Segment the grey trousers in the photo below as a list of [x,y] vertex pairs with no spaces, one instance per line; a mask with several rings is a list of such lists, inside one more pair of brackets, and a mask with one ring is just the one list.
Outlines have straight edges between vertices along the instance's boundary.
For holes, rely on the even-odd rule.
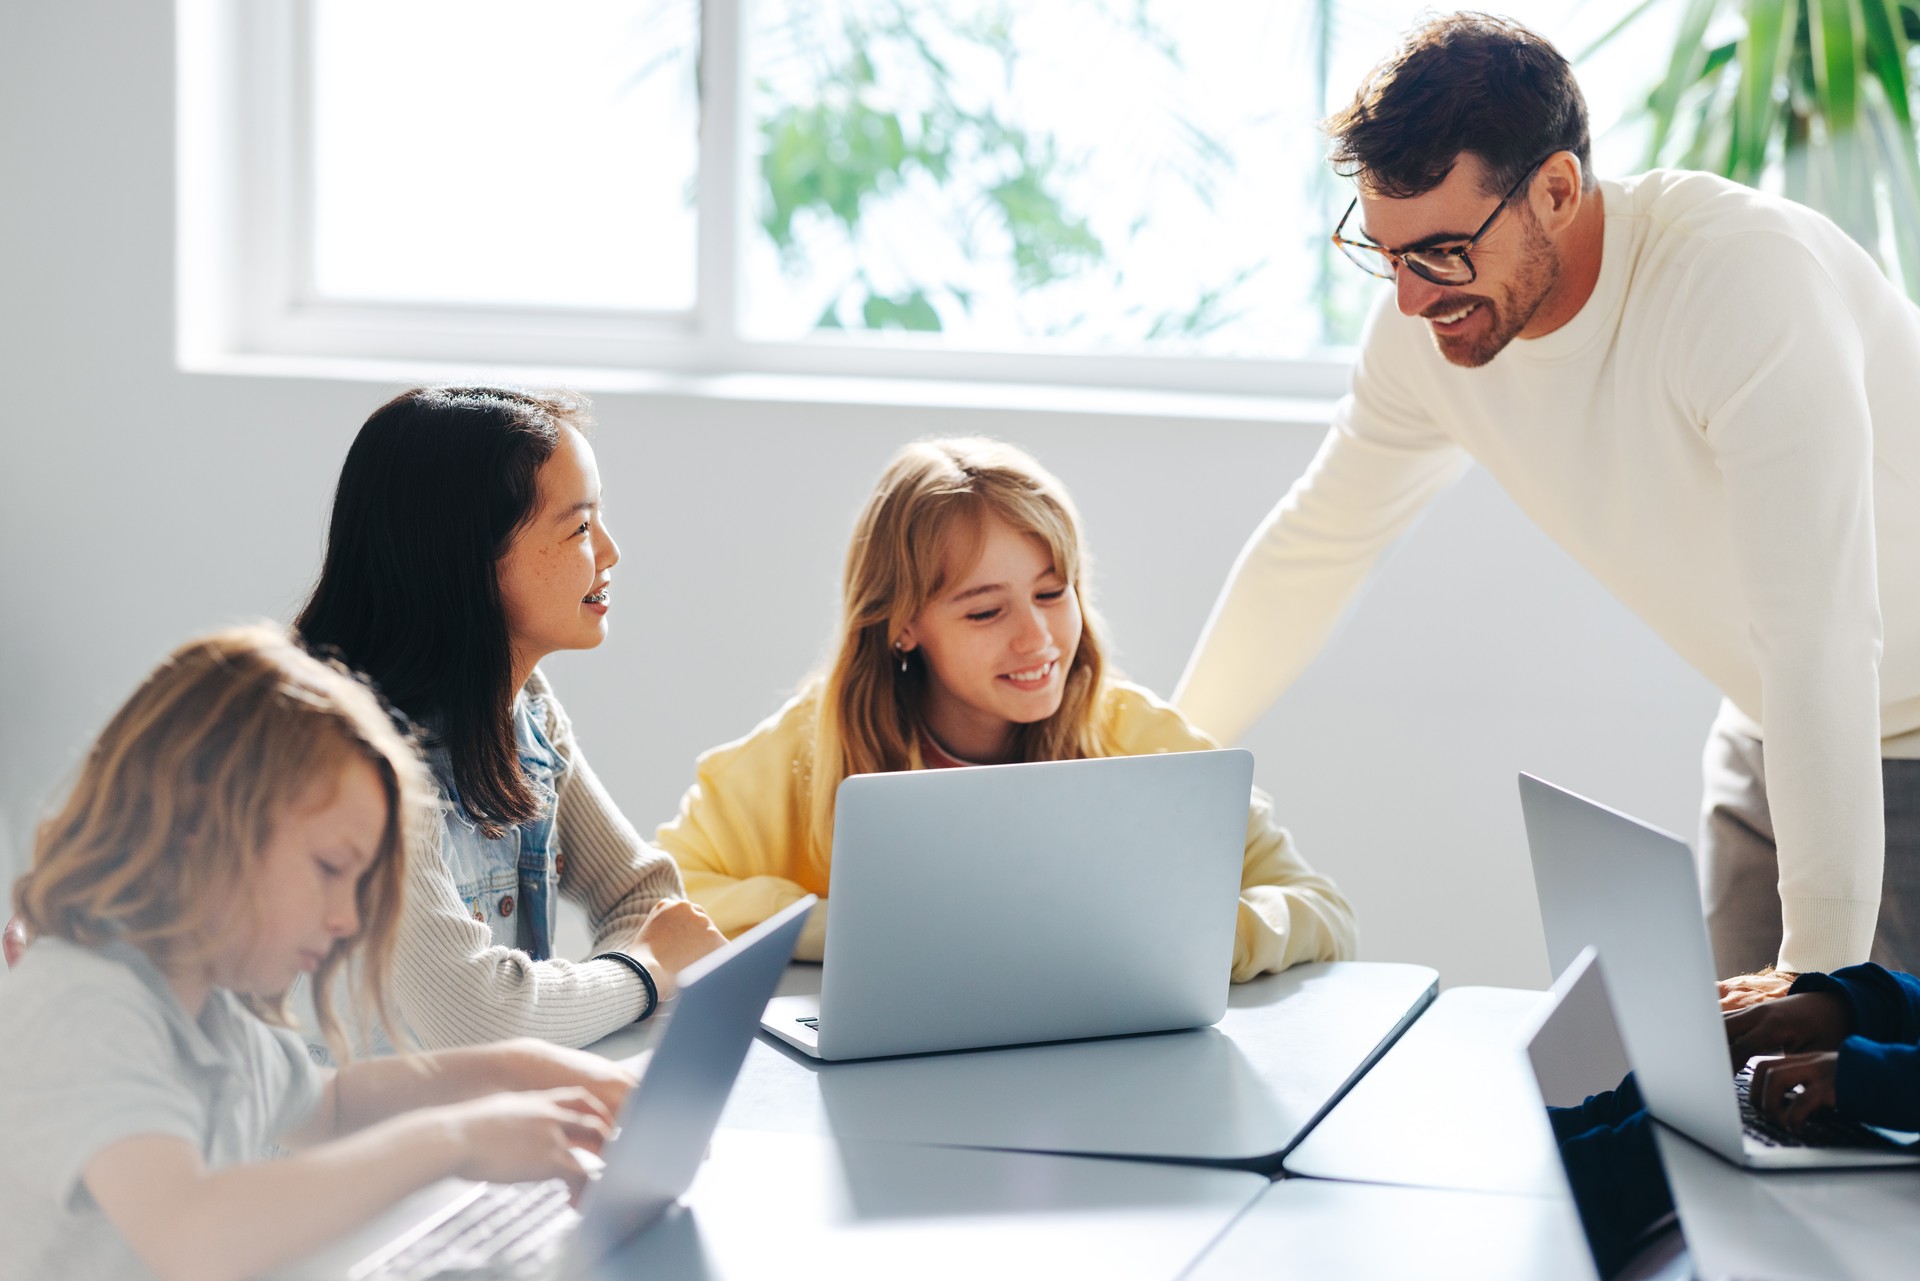
[[[1702,887],[1718,976],[1724,977],[1758,970],[1775,962],[1782,936],[1777,853],[1765,788],[1764,751],[1762,742],[1718,723],[1708,738],[1703,759],[1704,795],[1698,854]],[[1920,760],[1887,759],[1882,762],[1887,845],[1881,902],[1871,959],[1893,970],[1920,971]]]

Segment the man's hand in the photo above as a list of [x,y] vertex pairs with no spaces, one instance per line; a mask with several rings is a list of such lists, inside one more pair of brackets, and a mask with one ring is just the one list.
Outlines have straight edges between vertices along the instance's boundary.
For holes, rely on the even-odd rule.
[[1836,1106],[1837,1053],[1829,1051],[1760,1059],[1755,1062],[1751,1097],[1762,1114],[1784,1124],[1791,1132],[1799,1133],[1813,1114]]
[[1736,1009],[1724,1016],[1733,1070],[1738,1071],[1754,1056],[1836,1050],[1852,1029],[1849,1007],[1839,995],[1829,992],[1805,992]]
[[1723,1013],[1739,1010],[1784,997],[1798,974],[1769,967],[1753,974],[1739,975],[1719,981],[1718,992],[1720,1007]]
[[[669,979],[690,964],[724,945],[725,937],[701,908],[686,900],[663,900],[656,905],[640,928],[636,937],[637,944],[654,958],[665,973],[657,976]],[[669,994],[663,983],[662,999]]]

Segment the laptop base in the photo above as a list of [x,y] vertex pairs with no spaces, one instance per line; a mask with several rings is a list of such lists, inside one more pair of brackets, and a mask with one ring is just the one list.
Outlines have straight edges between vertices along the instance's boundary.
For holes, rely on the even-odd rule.
[[820,1010],[820,997],[816,994],[775,997],[769,1002],[760,1020],[760,1027],[778,1039],[812,1058],[822,1058],[816,1026]]
[[1920,1153],[1818,1146],[1798,1147],[1777,1147],[1743,1134],[1744,1159],[1734,1163],[1757,1172],[1769,1172],[1906,1167],[1920,1166]]

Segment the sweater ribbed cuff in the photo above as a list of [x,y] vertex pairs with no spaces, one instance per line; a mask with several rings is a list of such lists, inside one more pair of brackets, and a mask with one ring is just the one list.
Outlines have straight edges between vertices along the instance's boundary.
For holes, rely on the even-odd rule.
[[1867,961],[1872,946],[1878,911],[1878,900],[1782,898],[1783,940],[1776,967],[1792,973],[1829,972]]
[[618,951],[607,951],[595,955],[589,960],[612,962],[628,970],[639,979],[644,989],[640,1012],[633,1021],[637,1023],[646,1020],[658,1009],[660,1002],[659,988],[655,979],[640,960],[626,953]]

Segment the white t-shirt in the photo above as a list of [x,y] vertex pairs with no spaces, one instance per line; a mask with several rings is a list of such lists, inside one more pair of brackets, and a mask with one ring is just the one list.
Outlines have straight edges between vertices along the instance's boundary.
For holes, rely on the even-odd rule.
[[1374,314],[1347,395],[1314,462],[1246,546],[1175,699],[1189,718],[1225,742],[1237,737],[1312,659],[1379,554],[1472,459],[1485,466],[1527,514],[1722,691],[1767,748],[1767,791],[1780,853],[1785,968],[1830,969],[1866,960],[1874,932],[1884,853],[1880,757],[1920,755],[1920,313],[1843,232],[1813,211],[1706,174],[1660,171],[1601,185],[1605,222],[1602,268],[1593,294],[1572,321],[1542,338],[1516,341],[1482,369],[1455,368],[1436,352],[1424,321],[1399,315],[1388,296]]
[[197,1020],[191,1019],[143,953],[121,943],[97,951],[53,937],[32,942],[16,969],[0,978],[0,1023],[6,1042],[0,1056],[0,1277],[100,1281],[151,1276],[91,1198],[82,1180],[86,1165],[105,1148],[130,1137],[154,1134],[183,1138],[199,1149],[209,1169],[262,1159],[269,1142],[302,1124],[319,1099],[323,1082],[298,1034],[266,1026],[223,989],[213,991]]

